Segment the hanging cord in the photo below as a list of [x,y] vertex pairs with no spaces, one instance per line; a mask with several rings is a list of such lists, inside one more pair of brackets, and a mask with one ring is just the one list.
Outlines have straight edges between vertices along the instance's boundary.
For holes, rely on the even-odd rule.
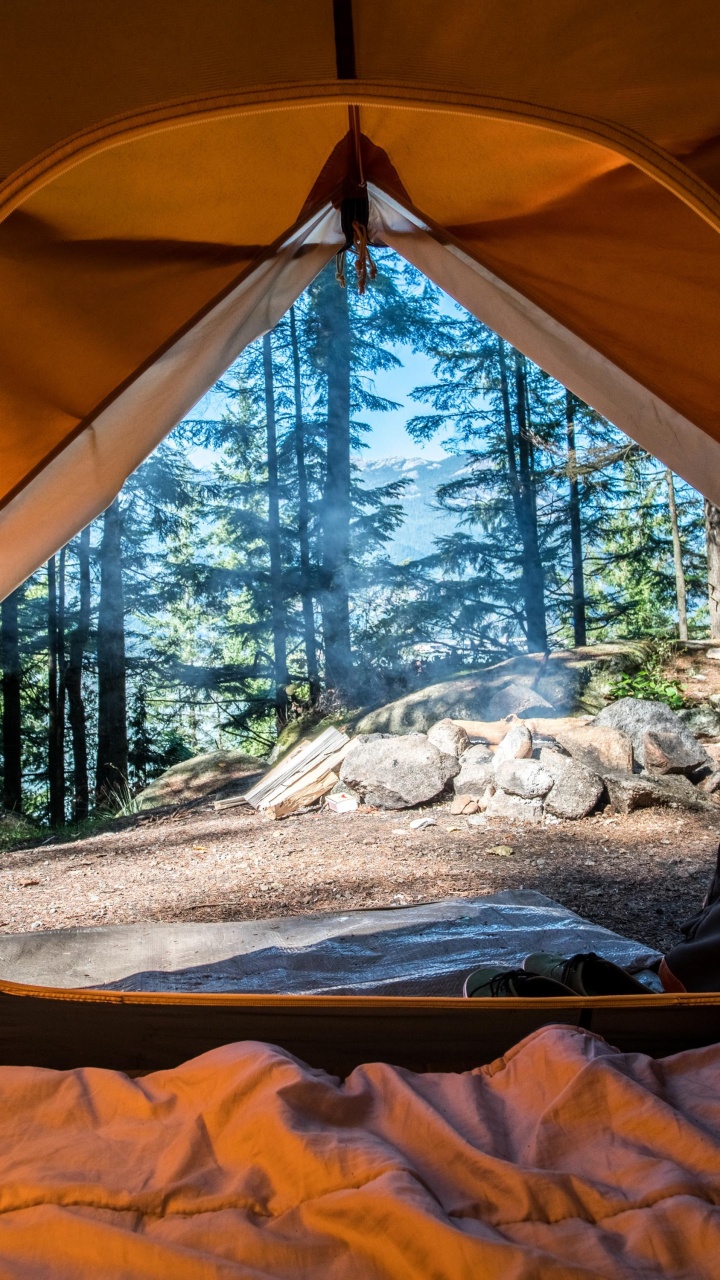
[[355,267],[358,285],[358,291],[360,295],[364,294],[368,279],[373,282],[377,275],[377,269],[369,250],[367,236],[367,226],[359,221],[353,221],[352,226],[354,235],[353,244],[356,254]]
[[346,277],[345,273],[346,259],[346,249],[342,248],[336,255],[336,269],[335,278],[342,288],[346,288]]

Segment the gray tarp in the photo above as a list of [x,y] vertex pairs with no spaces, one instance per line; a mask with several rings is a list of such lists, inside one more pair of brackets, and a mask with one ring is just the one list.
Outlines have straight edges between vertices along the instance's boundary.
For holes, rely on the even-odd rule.
[[465,974],[482,963],[514,967],[531,951],[550,951],[565,955],[592,950],[632,970],[640,970],[660,957],[652,949],[593,924],[535,891],[507,891],[480,898],[454,899],[413,907],[213,924],[142,924],[0,936],[0,976],[13,981],[61,987],[108,987],[119,990],[326,994],[461,995]]

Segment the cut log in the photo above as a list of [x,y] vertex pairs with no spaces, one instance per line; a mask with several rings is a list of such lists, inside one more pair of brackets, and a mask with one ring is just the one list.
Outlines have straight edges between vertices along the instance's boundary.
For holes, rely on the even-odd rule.
[[587,715],[554,718],[536,717],[524,719],[513,716],[493,721],[458,720],[454,722],[464,728],[470,738],[480,738],[493,745],[498,745],[515,723],[523,723],[533,735],[552,738],[558,733],[570,731],[581,727],[591,722],[594,717]]
[[[347,742],[342,748],[326,759],[314,764],[306,771],[299,776],[294,776],[288,784],[274,789],[265,797],[257,807],[261,812],[285,803],[299,794],[303,794],[317,784],[324,784],[324,780],[332,774],[337,775],[325,790],[330,790],[339,779],[339,770],[349,745]],[[327,793],[322,789],[315,798]]]
[[318,766],[326,762],[330,769],[330,758],[349,745],[349,737],[331,726],[315,739],[298,744],[283,760],[266,774],[244,797],[247,802],[255,808],[261,809],[282,799],[286,791],[296,783],[304,779]]
[[280,819],[286,817],[299,810],[306,807],[330,792],[339,781],[339,775],[333,770],[329,770],[313,781],[302,785],[290,795],[275,803],[263,807],[263,812],[273,819]]

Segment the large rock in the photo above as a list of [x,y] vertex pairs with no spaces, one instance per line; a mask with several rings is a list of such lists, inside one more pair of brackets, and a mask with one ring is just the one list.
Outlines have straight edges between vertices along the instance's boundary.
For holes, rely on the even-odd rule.
[[676,714],[665,704],[661,702],[624,697],[604,708],[596,718],[595,724],[618,729],[627,734],[631,740],[635,757],[640,765],[657,772],[686,772],[708,762],[708,755]]
[[513,726],[504,737],[497,748],[493,761],[496,771],[505,761],[527,758],[532,755],[533,745],[532,735],[525,725],[518,723]]
[[540,762],[532,759],[520,758],[522,759],[506,760],[495,769],[495,779],[497,786],[507,793],[527,799],[539,798],[547,794],[553,785],[553,777],[545,770]]
[[457,795],[470,795],[477,801],[482,797],[488,785],[494,781],[493,757],[487,748],[479,744],[466,750],[460,759],[460,770],[454,779],[454,789]]
[[487,708],[487,720],[500,720],[512,715],[522,718],[552,713],[554,709],[552,704],[548,701],[532,687],[515,682],[511,682],[495,694],[491,699]]
[[623,772],[632,772],[634,763],[632,742],[629,736],[621,730],[596,723],[591,724],[555,734],[556,740],[573,759],[591,771],[602,774],[605,769]]
[[357,733],[390,732],[401,734],[416,731],[427,732],[432,725],[446,717],[456,720],[488,720],[492,698],[511,684],[525,686],[551,705],[558,716],[584,711],[594,714],[609,697],[614,678],[622,672],[635,672],[647,659],[643,646],[633,643],[616,643],[544,654],[522,655],[473,673],[426,686],[363,715],[354,726]]
[[456,757],[439,751],[424,734],[396,735],[370,734],[353,738],[343,761],[340,773],[341,780],[363,795],[366,803],[383,808],[397,809],[409,807],[429,801],[441,794],[450,780],[458,773],[460,767]]
[[683,709],[677,712],[678,717],[689,731],[698,739],[708,741],[718,741],[720,737],[720,713],[714,706],[707,704]]
[[635,809],[657,806],[675,805],[694,810],[703,810],[712,806],[712,802],[692,784],[688,778],[680,775],[653,776],[649,774],[615,774],[607,772],[604,779],[611,804],[617,813],[627,813]]
[[249,784],[250,778],[264,767],[264,762],[237,750],[222,750],[193,757],[172,767],[151,782],[136,798],[138,809],[143,810],[185,803],[222,792],[240,790],[242,782]]
[[428,740],[442,752],[459,757],[470,747],[470,740],[466,731],[463,727],[448,718],[439,721],[428,730]]
[[543,807],[541,799],[526,799],[498,790],[489,798],[485,812],[487,817],[534,824],[542,823]]
[[574,759],[548,749],[543,749],[540,754],[540,763],[553,779],[553,786],[545,798],[545,810],[556,817],[571,820],[578,820],[586,816],[595,809],[604,792],[603,780],[583,764]]

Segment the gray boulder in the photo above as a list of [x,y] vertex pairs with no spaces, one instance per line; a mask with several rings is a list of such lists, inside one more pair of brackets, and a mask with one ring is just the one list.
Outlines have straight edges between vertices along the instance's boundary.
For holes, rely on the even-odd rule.
[[611,805],[619,813],[627,813],[633,810],[654,806],[675,805],[698,811],[712,807],[712,802],[692,784],[687,777],[680,775],[659,776],[615,773],[607,772],[604,778]]
[[415,690],[390,703],[366,712],[355,725],[357,733],[426,731],[444,716],[461,721],[482,721],[490,719],[489,708],[495,695],[512,683],[532,687],[537,695],[553,706],[555,715],[564,715],[580,710],[594,713],[606,700],[614,678],[622,671],[635,671],[645,659],[645,650],[635,643],[616,643],[546,654],[522,655],[473,673],[458,676]]
[[519,717],[526,717],[551,713],[553,709],[552,704],[530,686],[516,682],[511,682],[497,692],[490,700],[487,710],[487,720],[501,720],[510,715],[515,715]]
[[584,765],[576,760],[549,749],[543,749],[540,754],[540,763],[553,779],[553,785],[545,800],[545,811],[556,817],[571,820],[578,820],[590,814],[601,799],[604,789],[603,780]]
[[533,743],[532,736],[526,725],[518,723],[514,725],[504,737],[497,748],[493,760],[495,770],[506,761],[532,757]]
[[697,706],[683,709],[677,712],[678,717],[695,738],[702,740],[717,741],[720,737],[720,713],[713,705],[704,704]]
[[470,740],[465,729],[450,718],[445,718],[435,723],[428,731],[427,736],[429,741],[435,745],[439,751],[459,757],[470,747]]
[[136,798],[137,808],[142,811],[165,806],[182,804],[209,796],[229,795],[249,787],[251,778],[264,767],[264,761],[233,749],[226,749],[199,755],[174,765],[152,781]]
[[439,751],[424,734],[393,735],[370,734],[357,737],[351,742],[342,764],[340,774],[341,781],[363,795],[366,803],[383,808],[397,809],[410,807],[432,800],[443,792],[448,783],[458,772],[460,767],[456,757]]
[[497,786],[507,793],[529,799],[541,797],[547,794],[553,786],[553,778],[543,767],[541,763],[532,759],[522,758],[513,760],[507,760],[500,764],[495,771],[495,779]]
[[508,821],[515,821],[533,824],[538,824],[542,822],[543,810],[542,802],[539,798],[527,799],[510,794],[498,789],[488,800],[485,813],[488,818],[499,818]]
[[635,758],[640,765],[657,773],[686,772],[708,762],[708,755],[683,722],[667,705],[661,702],[624,697],[604,708],[597,716],[595,723],[620,730],[628,735],[632,742]]
[[482,797],[487,787],[494,779],[493,758],[488,748],[479,744],[466,750],[460,759],[460,769],[454,780],[454,789],[457,795],[468,795],[477,801]]

